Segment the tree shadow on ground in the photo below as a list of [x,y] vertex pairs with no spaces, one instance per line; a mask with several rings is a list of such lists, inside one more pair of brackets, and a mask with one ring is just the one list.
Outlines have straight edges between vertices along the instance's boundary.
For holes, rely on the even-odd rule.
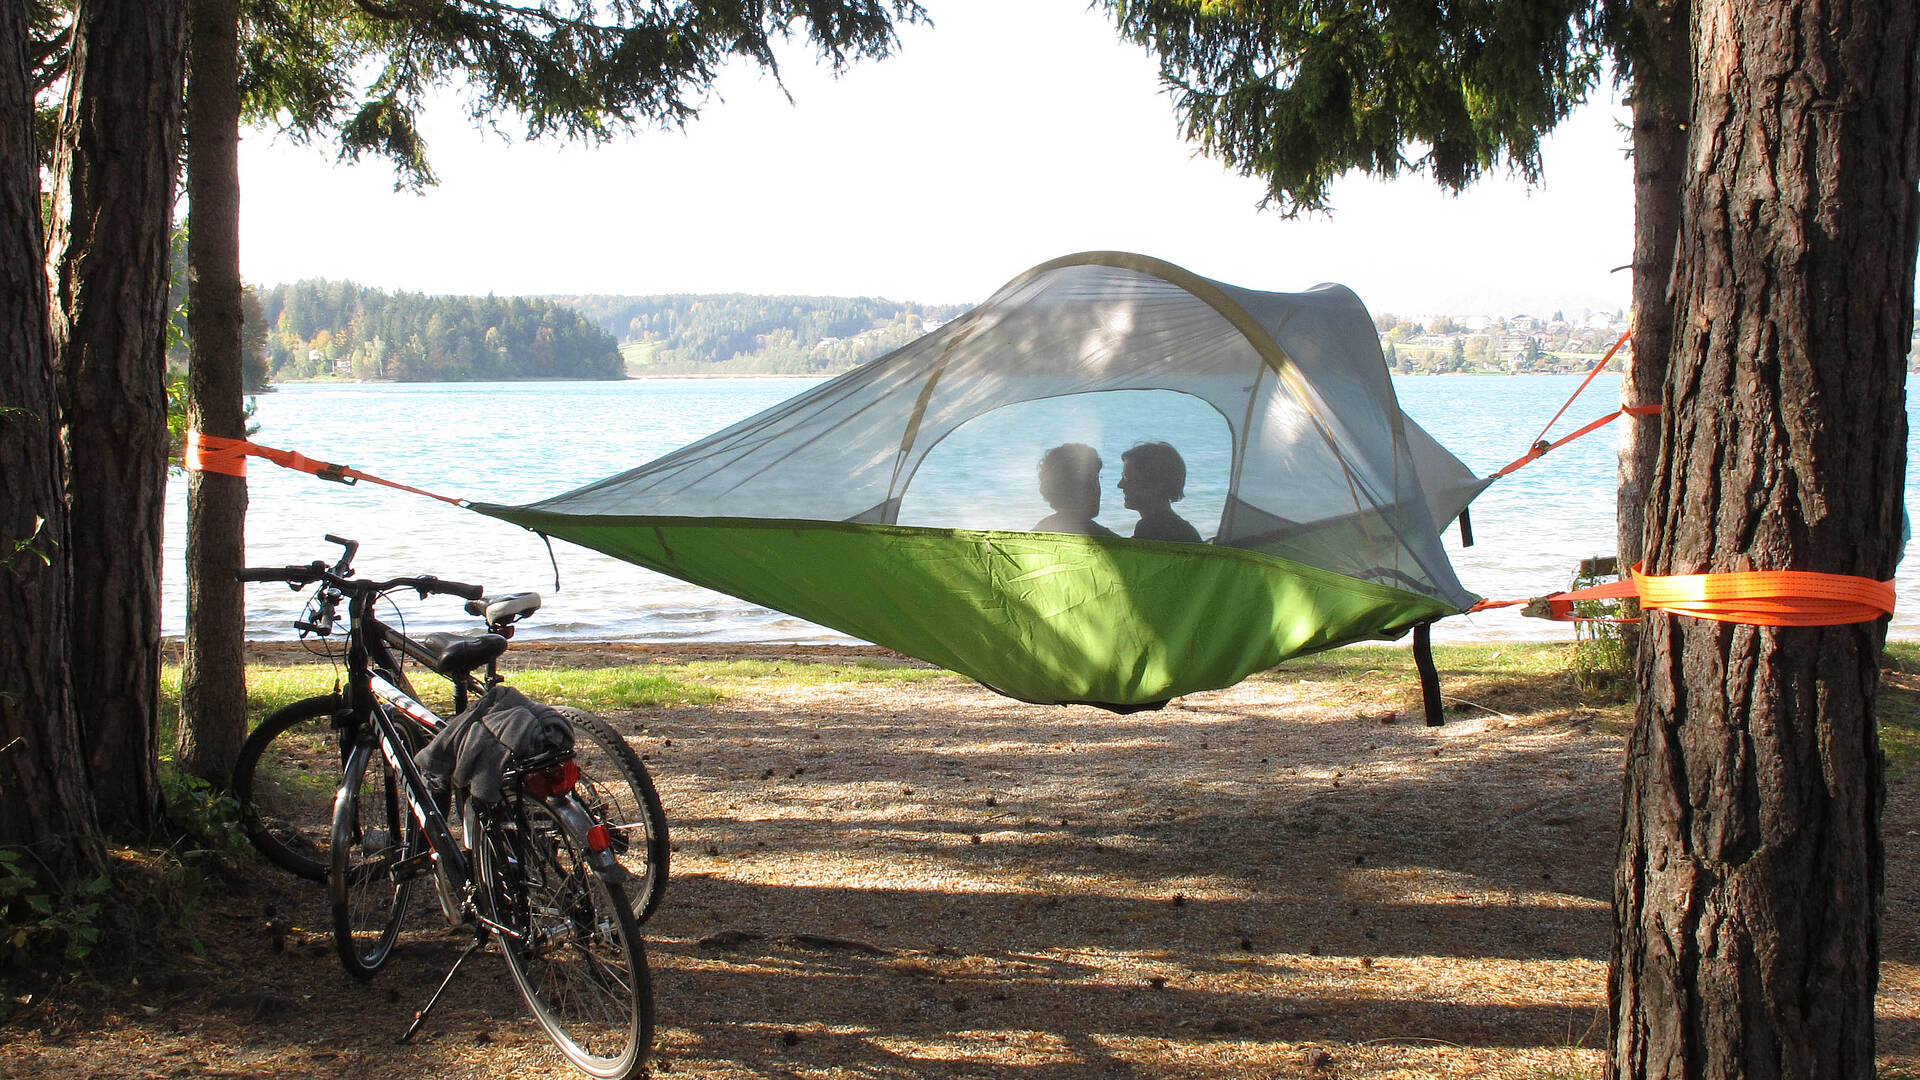
[[[660,1025],[658,1077],[1013,1077],[1047,1080],[1142,1077],[1592,1075],[1605,1025],[1605,971],[1622,734],[1618,714],[1583,707],[1577,696],[1527,696],[1525,681],[1460,670],[1447,692],[1483,705],[1426,729],[1401,688],[1267,682],[1135,716],[1022,705],[975,691],[822,687],[618,718],[651,759],[678,847],[666,902],[648,927]],[[139,1031],[113,1063],[118,1076],[164,1076],[213,1070],[280,1076],[565,1076],[492,955],[472,960],[417,1045],[391,1045],[464,941],[432,927],[425,902],[395,962],[369,986],[345,978],[332,956],[324,891],[269,879],[294,928],[286,952],[272,952],[259,913],[263,896],[243,890],[215,902],[206,956],[95,1028]],[[1910,778],[1895,773],[1887,810],[1888,915],[1882,1056],[1915,1052],[1914,833]]]

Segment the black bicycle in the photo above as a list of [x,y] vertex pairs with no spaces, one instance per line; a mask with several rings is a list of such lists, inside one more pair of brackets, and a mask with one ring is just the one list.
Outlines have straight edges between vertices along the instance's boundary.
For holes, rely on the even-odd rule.
[[327,878],[336,946],[343,967],[358,978],[371,978],[393,954],[415,884],[430,880],[449,925],[470,927],[474,936],[401,1039],[417,1033],[465,960],[497,937],[517,987],[539,1023],[573,1066],[595,1077],[623,1080],[639,1070],[652,1041],[653,1000],[645,953],[626,888],[630,876],[613,851],[611,832],[579,797],[573,731],[564,717],[503,687],[426,748],[415,738],[428,710],[399,686],[372,608],[388,593],[402,589],[479,600],[482,588],[423,575],[368,582],[346,576],[356,544],[340,540],[346,551],[339,563],[238,571],[242,581],[284,581],[297,589],[313,583],[347,602],[347,675],[340,712],[330,717],[345,757],[333,804]]
[[[341,738],[352,711],[345,693],[335,692],[298,701],[267,716],[243,743],[233,777],[233,791],[244,808],[248,837],[266,858],[297,876],[316,882],[325,880],[330,860],[328,847],[337,781],[351,745]],[[579,792],[590,813],[610,831],[615,853],[631,876],[629,891],[637,919],[644,923],[660,905],[669,875],[670,843],[663,807],[649,772],[625,738],[607,721],[583,710],[556,705],[576,732],[575,759],[581,774]],[[418,748],[438,733],[448,722],[420,704],[402,665],[407,659],[451,683],[454,714],[464,712],[471,700],[504,681],[496,666],[518,624],[540,608],[540,595],[526,592],[469,600],[464,610],[484,620],[485,632],[465,634],[435,633],[411,637],[377,617],[370,602],[359,626],[370,661],[413,705],[395,708],[403,731]],[[343,590],[322,580],[304,615],[293,624],[306,639],[335,640]],[[330,535],[324,539],[344,548],[329,573],[349,579],[358,543]]]

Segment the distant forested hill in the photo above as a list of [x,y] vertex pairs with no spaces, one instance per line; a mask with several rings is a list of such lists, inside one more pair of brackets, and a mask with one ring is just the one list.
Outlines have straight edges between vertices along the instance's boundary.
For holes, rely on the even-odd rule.
[[342,281],[309,280],[259,291],[269,368],[274,378],[295,379],[331,374],[401,381],[443,381],[558,378],[615,379],[623,377],[623,364],[614,338],[577,311],[544,299],[446,296],[387,292]]
[[631,371],[649,373],[760,372],[769,373],[813,373],[849,368],[892,350],[967,309],[961,305],[925,305],[868,298],[797,296],[675,294],[648,296],[556,296],[547,298],[577,310],[620,339]]

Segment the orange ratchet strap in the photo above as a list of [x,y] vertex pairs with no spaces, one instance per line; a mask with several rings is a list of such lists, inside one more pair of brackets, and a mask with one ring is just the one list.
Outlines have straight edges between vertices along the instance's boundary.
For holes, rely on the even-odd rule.
[[[1539,601],[1547,610],[1542,616],[1567,622],[1583,618],[1571,614],[1573,602],[1638,596],[1641,606],[1714,621],[1767,626],[1829,626],[1871,621],[1893,613],[1895,605],[1894,582],[1847,575],[1808,571],[1746,571],[1677,575],[1646,575],[1636,568],[1628,580],[1550,595]],[[1484,601],[1470,610],[1510,606],[1527,601]]]
[[1659,405],[1646,405],[1625,407],[1591,422],[1569,435],[1550,443],[1545,440],[1546,434],[1594,379],[1605,369],[1617,351],[1630,340],[1630,333],[1623,333],[1556,414],[1551,418],[1526,454],[1488,476],[1489,480],[1502,477],[1558,448],[1603,426],[1623,415],[1649,415],[1659,413]]
[[186,466],[189,470],[241,477],[246,476],[246,459],[250,456],[263,458],[283,467],[312,474],[322,479],[350,485],[362,480],[388,487],[433,498],[457,506],[467,506],[467,500],[446,496],[384,479],[347,466],[320,461],[295,452],[258,445],[247,440],[211,436],[189,429],[186,439]]

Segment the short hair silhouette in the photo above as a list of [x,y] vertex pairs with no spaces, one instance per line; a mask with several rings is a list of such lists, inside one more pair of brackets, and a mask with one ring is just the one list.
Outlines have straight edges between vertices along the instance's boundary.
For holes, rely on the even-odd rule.
[[1076,512],[1090,518],[1097,510],[1099,503],[1098,477],[1103,465],[1098,453],[1090,446],[1080,443],[1069,443],[1054,447],[1044,454],[1038,466],[1038,477],[1040,493],[1050,506],[1058,510]]
[[1173,446],[1163,441],[1140,443],[1122,454],[1123,466],[1132,466],[1132,475],[1153,485],[1171,502],[1183,500],[1186,469],[1183,458]]

